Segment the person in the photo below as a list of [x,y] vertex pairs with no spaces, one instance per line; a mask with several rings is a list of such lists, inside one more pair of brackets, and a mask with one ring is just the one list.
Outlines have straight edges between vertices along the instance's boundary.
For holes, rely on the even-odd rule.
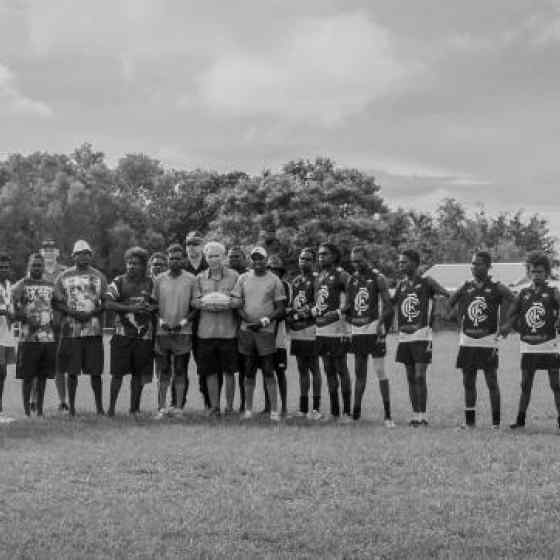
[[[317,350],[315,320],[311,311],[314,304],[314,292],[315,276],[313,271],[315,258],[315,253],[312,248],[306,247],[300,253],[298,261],[300,274],[294,278],[291,286],[292,298],[291,306],[287,311],[287,324],[290,341],[290,354],[295,356],[299,375],[300,389],[299,410],[294,414],[298,416],[305,416],[310,420],[319,420],[323,417],[320,411],[322,382]],[[309,401],[310,375],[312,379],[312,407],[309,411]]]
[[169,410],[165,406],[167,390],[173,376],[177,404],[186,402],[186,395],[188,388],[188,366],[192,344],[192,319],[196,310],[192,310],[191,303],[196,277],[184,269],[184,261],[185,255],[182,246],[178,244],[171,244],[168,249],[168,270],[158,275],[154,281],[153,297],[158,306],[158,321],[155,344],[156,366],[158,378],[158,412],[155,417],[160,420],[168,413],[174,415],[179,415],[182,407],[178,407],[172,403]]
[[[44,260],[44,270],[43,275],[45,280],[55,283],[57,276],[67,268],[59,263],[58,260],[60,253],[53,239],[45,239],[41,245],[40,253]],[[66,400],[66,387],[67,381],[65,373],[57,370],[55,376],[55,384],[59,400],[58,410],[62,412],[68,412],[68,407]],[[58,343],[60,336],[60,331],[61,313],[57,311],[53,311],[53,326],[56,342]],[[31,394],[31,408],[34,409],[36,405],[36,398],[35,381]]]
[[521,368],[521,392],[516,420],[510,427],[514,429],[525,428],[526,414],[530,401],[535,372],[542,369],[548,372],[549,383],[552,391],[557,412],[557,425],[560,430],[560,382],[559,378],[560,358],[557,335],[557,325],[560,307],[560,294],[557,288],[549,285],[547,281],[551,272],[550,261],[545,254],[532,254],[528,262],[531,284],[527,287],[520,290],[511,307],[510,315],[500,331],[506,337],[514,327],[519,332],[520,338]]
[[246,407],[243,417],[246,421],[253,417],[253,402],[257,361],[260,365],[270,400],[270,419],[276,423],[281,419],[277,407],[277,394],[274,373],[275,335],[276,321],[284,316],[286,299],[283,286],[279,278],[266,268],[267,251],[258,245],[250,253],[253,269],[239,277],[231,296],[237,299],[238,312],[241,319],[238,342],[239,352],[244,356]]
[[[337,266],[340,259],[339,249],[331,243],[324,243],[319,246],[318,255],[319,272],[315,284],[315,305],[312,311],[316,318],[316,336],[318,352],[323,360],[329,391],[331,410],[331,418],[346,423],[352,422],[351,411],[351,384],[346,359],[347,348],[346,339],[346,328],[343,313],[346,303],[346,288],[349,278],[348,273]],[[343,417],[340,416],[340,405],[338,387],[340,382],[343,404]]]
[[15,316],[21,323],[16,366],[16,379],[22,380],[22,397],[25,416],[29,417],[31,413],[31,392],[34,385],[36,390],[36,405],[35,409],[37,416],[43,416],[43,409],[46,381],[55,378],[57,344],[55,335],[54,324],[53,302],[55,289],[53,282],[44,276],[45,261],[41,253],[33,253],[29,258],[27,275],[15,284],[12,292]]
[[10,277],[12,273],[11,266],[11,257],[5,253],[0,253],[0,423],[8,423],[14,420],[11,417],[3,414],[3,394],[5,382],[7,375],[7,364],[15,362],[15,351],[16,341],[13,331],[13,314],[12,289],[10,281]]
[[[248,271],[245,254],[239,245],[232,245],[228,251],[227,260],[228,266],[240,275]],[[244,365],[243,367],[244,360],[243,355],[238,352],[238,357],[235,368],[238,374],[238,383],[240,399],[239,410],[241,414],[245,411],[245,393],[244,370]]]
[[141,396],[144,385],[151,382],[153,371],[153,336],[156,307],[152,301],[153,282],[147,275],[148,253],[143,248],[135,246],[128,249],[124,256],[126,270],[125,274],[116,277],[108,287],[105,296],[105,308],[115,312],[114,332],[110,344],[110,369],[111,375],[109,416],[114,416],[116,404],[124,376],[130,374],[130,414],[135,415],[140,412]]
[[361,416],[361,404],[366,386],[367,378],[368,356],[372,356],[373,368],[377,375],[384,408],[384,425],[389,428],[394,428],[394,423],[391,417],[390,390],[389,381],[385,372],[386,342],[385,344],[386,325],[390,325],[393,315],[392,305],[384,277],[368,265],[366,250],[361,246],[355,246],[351,252],[351,265],[354,271],[348,282],[346,289],[347,295],[346,318],[351,327],[351,350],[355,357],[355,381],[353,415],[353,420],[359,420]]
[[107,282],[104,274],[92,266],[93,251],[89,243],[83,240],[77,240],[73,247],[72,255],[75,265],[60,273],[55,282],[55,290],[54,309],[62,313],[60,332],[60,339],[57,356],[59,371],[66,373],[70,415],[75,416],[75,401],[79,375],[83,373],[90,376],[90,381],[94,396],[97,415],[104,415],[102,396],[102,377],[104,362],[104,352],[102,334],[102,316],[104,309],[104,297],[107,290]]
[[512,292],[502,283],[494,281],[489,274],[491,266],[491,255],[486,251],[478,251],[473,255],[471,270],[473,279],[464,283],[449,299],[450,310],[457,306],[460,332],[456,367],[462,370],[465,404],[465,419],[461,429],[476,427],[476,403],[477,397],[476,384],[477,373],[480,368],[484,373],[489,393],[492,415],[492,425],[494,429],[499,429],[501,419],[500,392],[498,381],[498,334],[500,318],[508,315],[509,306],[513,298]]
[[232,414],[235,389],[234,371],[237,360],[237,340],[238,320],[233,310],[239,301],[232,299],[231,294],[237,282],[239,275],[233,270],[224,265],[226,253],[225,248],[221,243],[211,241],[204,246],[204,255],[209,267],[197,275],[193,295],[192,307],[200,310],[198,326],[198,342],[199,372],[206,380],[211,407],[208,414],[214,416],[220,416],[220,389],[219,380],[221,376],[225,376],[226,384],[226,414]]
[[167,256],[162,252],[154,252],[150,257],[148,264],[148,273],[149,277],[153,280],[160,274],[166,270],[167,270]]
[[432,309],[434,296],[438,294],[448,297],[448,292],[431,277],[422,277],[418,271],[420,264],[420,256],[418,252],[412,249],[405,249],[399,256],[398,265],[399,271],[402,277],[397,284],[393,300],[397,310],[397,319],[399,342],[397,348],[396,361],[405,365],[410,399],[413,411],[413,416],[409,424],[414,427],[427,426],[428,422],[426,413],[427,395],[426,372],[432,358]]

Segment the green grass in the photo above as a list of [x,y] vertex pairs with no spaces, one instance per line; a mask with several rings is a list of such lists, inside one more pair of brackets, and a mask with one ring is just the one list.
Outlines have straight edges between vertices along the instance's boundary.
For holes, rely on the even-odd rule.
[[[447,333],[436,335],[434,361],[429,376],[430,429],[408,428],[409,408],[404,372],[393,363],[394,341],[390,340],[388,365],[397,429],[387,430],[381,426],[381,405],[376,378],[371,374],[365,399],[365,419],[354,426],[311,425],[293,420],[276,427],[262,421],[244,425],[236,418],[211,421],[200,418],[201,403],[193,370],[188,407],[194,412],[187,418],[156,423],[147,415],[136,421],[126,416],[128,393],[123,391],[116,419],[98,418],[92,413],[91,392],[86,378],[79,383],[79,409],[86,412],[74,420],[57,414],[54,384],[48,383],[47,418],[0,425],[0,558],[330,558],[560,558],[558,483],[560,476],[560,440],[555,429],[555,412],[545,373],[537,375],[525,433],[491,432],[487,392],[481,375],[479,383],[478,429],[467,433],[454,431],[462,419],[463,389],[455,367],[456,335]],[[517,340],[508,340],[502,352],[501,382],[504,426],[514,419],[519,390]],[[5,410],[21,419],[19,387],[10,371]],[[288,376],[291,410],[298,401],[297,375],[292,363]],[[153,389],[149,387],[142,402],[145,409],[153,409]]]

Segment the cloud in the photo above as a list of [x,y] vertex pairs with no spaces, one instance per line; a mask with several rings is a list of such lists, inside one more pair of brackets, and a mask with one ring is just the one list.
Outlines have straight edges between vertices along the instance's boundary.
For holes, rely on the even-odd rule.
[[240,117],[262,115],[295,121],[316,121],[327,125],[338,124],[347,117],[361,112],[373,100],[388,93],[405,74],[405,66],[395,57],[390,33],[361,12],[301,21],[280,45],[265,53],[238,51],[224,54],[217,59],[211,68],[203,72],[198,81],[200,100],[211,111],[221,116]]
[[41,117],[51,117],[53,113],[51,109],[45,102],[34,100],[24,95],[18,90],[15,76],[9,68],[0,64],[0,114],[7,115],[29,115]]

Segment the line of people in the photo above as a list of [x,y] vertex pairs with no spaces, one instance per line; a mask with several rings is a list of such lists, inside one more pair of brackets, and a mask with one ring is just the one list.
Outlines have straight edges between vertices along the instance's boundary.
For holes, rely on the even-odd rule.
[[[524,426],[536,370],[547,370],[560,425],[560,356],[557,343],[560,293],[547,284],[551,265],[546,255],[532,255],[527,262],[531,284],[516,295],[490,277],[491,257],[486,251],[476,251],[472,261],[472,278],[451,295],[432,278],[419,274],[420,256],[414,249],[403,250],[398,259],[399,280],[391,295],[385,277],[370,265],[366,248],[355,246],[350,254],[351,274],[339,266],[340,254],[335,244],[322,243],[317,250],[305,247],[299,254],[299,274],[289,283],[281,260],[257,245],[249,254],[250,267],[245,269],[245,256],[239,246],[227,249],[217,241],[205,243],[196,231],[186,236],[187,256],[182,245],[173,243],[166,252],[150,255],[141,247],[131,247],[124,255],[126,271],[108,283],[103,273],[92,266],[93,248],[83,239],[73,244],[74,267],[55,271],[47,247],[29,257],[27,275],[11,287],[8,281],[9,257],[0,255],[0,406],[11,346],[11,325],[19,323],[15,377],[21,380],[24,413],[42,415],[46,380],[55,377],[61,407],[74,416],[79,375],[88,374],[98,414],[104,414],[102,376],[104,366],[103,314],[114,313],[114,330],[110,343],[110,381],[108,415],[114,416],[124,376],[130,375],[130,414],[139,413],[143,387],[157,377],[157,419],[182,414],[189,386],[188,368],[191,354],[195,360],[208,416],[233,415],[237,373],[242,419],[253,418],[256,374],[262,371],[265,393],[265,412],[276,423],[288,412],[286,371],[289,351],[296,359],[301,397],[296,415],[312,420],[331,419],[348,424],[360,420],[370,355],[383,402],[385,427],[393,427],[389,381],[385,373],[386,334],[395,322],[399,340],[395,359],[405,367],[412,410],[411,427],[428,426],[426,373],[432,358],[432,313],[435,296],[449,297],[449,307],[457,309],[460,334],[456,367],[462,371],[465,400],[463,429],[476,426],[476,376],[482,369],[489,390],[493,428],[500,428],[501,406],[498,381],[499,339],[514,330],[520,333],[522,391],[514,429]],[[321,357],[330,399],[330,415],[321,411]],[[349,352],[355,356],[355,375],[353,392],[346,359]],[[225,393],[225,408],[220,404]]]

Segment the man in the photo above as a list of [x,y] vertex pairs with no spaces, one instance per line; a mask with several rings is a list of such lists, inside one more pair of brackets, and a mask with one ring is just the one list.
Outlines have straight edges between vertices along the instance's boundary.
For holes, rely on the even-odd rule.
[[492,424],[494,429],[499,429],[501,419],[500,404],[500,393],[497,374],[498,366],[498,334],[500,318],[507,315],[507,309],[513,298],[511,291],[504,285],[491,279],[489,272],[491,265],[491,255],[485,251],[478,251],[473,256],[471,269],[474,280],[465,282],[450,298],[449,303],[450,309],[458,305],[460,331],[459,348],[456,367],[462,370],[465,395],[465,422],[461,427],[462,429],[476,427],[476,401],[477,397],[476,384],[477,373],[479,369],[483,370],[488,388],[492,413]]
[[225,374],[226,386],[226,414],[232,414],[235,389],[234,371],[237,360],[237,339],[238,321],[233,309],[239,302],[231,298],[231,294],[237,282],[239,275],[233,270],[224,266],[225,248],[220,242],[208,242],[204,248],[204,256],[210,268],[198,274],[195,285],[192,306],[200,311],[198,327],[198,342],[199,372],[206,380],[211,407],[209,411],[210,416],[220,416],[220,378]]
[[[246,264],[246,258],[242,249],[239,245],[235,245],[229,248],[227,260],[228,266],[240,275],[248,271]],[[236,365],[236,369],[238,372],[238,382],[240,397],[240,401],[239,412],[242,413],[245,411],[245,395],[244,360],[243,355],[238,352],[238,357]]]
[[40,253],[33,253],[29,259],[27,276],[16,283],[13,289],[13,299],[16,319],[21,320],[20,338],[18,348],[16,370],[16,378],[22,380],[22,398],[25,415],[29,418],[31,411],[30,401],[32,386],[36,387],[36,416],[43,416],[43,407],[46,381],[55,377],[57,343],[54,330],[53,313],[54,283],[44,277],[44,259]]
[[184,262],[185,254],[180,244],[172,244],[168,249],[168,270],[160,274],[154,281],[153,297],[158,306],[158,314],[159,318],[156,334],[155,352],[158,377],[158,413],[155,418],[162,419],[168,411],[172,415],[180,414],[180,409],[172,404],[170,410],[166,409],[165,404],[167,391],[173,373],[174,385],[178,404],[186,401],[186,395],[188,388],[188,366],[190,354],[192,347],[192,319],[196,310],[192,310],[191,303],[196,277],[184,269]]
[[426,376],[427,368],[432,358],[432,331],[431,327],[433,299],[437,293],[449,298],[448,292],[433,279],[429,277],[422,277],[418,272],[420,261],[420,254],[411,248],[403,251],[399,257],[398,266],[402,278],[397,285],[393,300],[397,308],[399,343],[397,348],[396,361],[405,365],[413,416],[409,424],[414,427],[427,426],[428,422],[426,414],[427,394]]
[[94,394],[97,415],[104,415],[102,399],[102,378],[104,359],[101,317],[104,309],[103,300],[108,287],[105,276],[98,270],[91,266],[93,252],[89,244],[83,240],[77,240],[74,245],[72,255],[75,264],[60,274],[55,281],[55,309],[62,313],[60,339],[57,358],[59,371],[68,374],[67,383],[70,415],[75,416],[75,401],[79,375],[83,373],[89,375],[92,389]]
[[107,309],[115,312],[115,330],[110,342],[111,350],[110,360],[111,376],[109,416],[114,416],[117,399],[122,385],[123,376],[130,374],[130,415],[139,414],[143,386],[152,381],[153,365],[153,349],[154,313],[156,309],[151,300],[153,282],[147,275],[148,252],[140,247],[131,247],[124,255],[126,270],[125,275],[117,276],[109,286],[106,293],[105,305]]
[[557,288],[550,286],[547,282],[550,272],[550,260],[543,254],[533,254],[528,261],[529,275],[531,279],[531,285],[521,290],[512,305],[510,316],[501,331],[505,337],[514,326],[520,335],[521,369],[521,393],[516,421],[509,427],[516,429],[525,427],[527,409],[529,405],[534,378],[536,370],[547,370],[550,386],[552,390],[557,411],[557,422],[560,430],[560,382],[559,378],[560,360],[557,336],[557,328],[560,306],[560,294]]
[[0,423],[9,423],[14,419],[2,414],[4,384],[7,374],[7,365],[15,360],[15,351],[16,341],[14,337],[12,328],[13,310],[12,293],[10,281],[11,272],[11,259],[6,253],[0,253]]
[[389,381],[385,372],[385,364],[386,346],[385,342],[386,326],[391,321],[393,314],[391,301],[386,285],[384,277],[369,266],[367,262],[367,255],[364,247],[358,246],[351,250],[351,264],[354,272],[347,285],[347,298],[346,317],[351,326],[351,349],[355,356],[355,379],[353,419],[358,421],[361,416],[361,403],[366,386],[367,376],[368,356],[372,356],[374,370],[377,375],[384,408],[384,425],[389,428],[394,427],[391,414]]
[[[346,359],[347,348],[346,341],[346,328],[343,313],[345,307],[346,297],[345,291],[349,278],[349,274],[337,266],[340,259],[339,249],[331,243],[324,243],[319,246],[318,255],[319,273],[316,279],[315,288],[315,306],[312,311],[316,318],[316,329],[318,353],[322,358],[329,390],[331,409],[331,418],[346,423],[351,423],[351,383],[348,371]],[[339,380],[341,388],[343,404],[343,416],[340,418],[340,406],[338,390]]]
[[276,321],[284,316],[286,299],[280,279],[266,268],[267,252],[261,247],[255,247],[250,254],[253,270],[241,275],[231,295],[237,299],[238,312],[241,319],[238,347],[244,358],[246,401],[246,409],[243,416],[245,420],[251,419],[253,415],[253,402],[257,361],[260,365],[269,396],[271,409],[270,419],[276,423],[281,419],[277,407],[277,399],[276,382],[274,376],[275,333]]
[[[311,420],[319,420],[323,417],[320,412],[321,394],[321,375],[317,352],[315,320],[311,311],[314,304],[314,294],[315,276],[313,271],[315,258],[315,254],[312,248],[304,248],[300,253],[298,262],[300,273],[293,281],[291,286],[292,298],[291,306],[287,314],[288,333],[290,340],[290,354],[295,356],[299,373],[300,391],[299,410],[295,416],[305,416]],[[310,412],[309,405],[310,374],[312,379],[312,407]]]
[[153,280],[160,274],[166,270],[167,270],[167,257],[164,253],[160,252],[156,252],[151,255],[148,264],[148,273],[149,277]]
[[[58,262],[59,255],[59,251],[54,240],[50,239],[46,239],[42,244],[40,252],[44,260],[44,279],[54,284],[59,274],[67,268]],[[64,412],[68,412],[68,406],[66,402],[66,384],[67,382],[65,373],[57,371],[55,375],[55,384],[59,400],[58,410]],[[60,336],[60,331],[61,313],[54,310],[53,321],[53,326],[56,342],[58,343]],[[32,391],[31,406],[33,410],[36,405],[36,393],[34,384]]]

